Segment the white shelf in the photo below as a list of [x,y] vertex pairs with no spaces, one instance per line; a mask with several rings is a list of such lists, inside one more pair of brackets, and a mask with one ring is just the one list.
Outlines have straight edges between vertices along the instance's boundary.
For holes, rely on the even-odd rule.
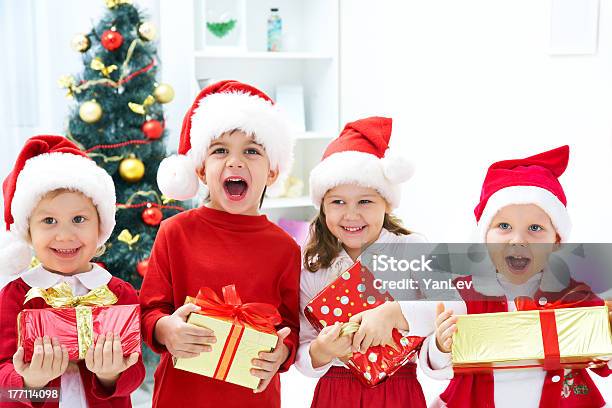
[[195,51],[194,55],[196,58],[205,59],[234,59],[257,60],[325,60],[332,61],[333,57],[328,55],[308,52],[252,52],[246,51],[242,52],[224,51]]
[[274,198],[266,197],[263,202],[262,209],[273,209],[290,208],[311,207],[313,206],[312,202],[309,196],[301,196],[303,197],[291,198],[287,198],[283,197],[279,198]]
[[307,132],[302,132],[297,135],[296,140],[324,140],[331,139],[337,136],[337,132],[332,131],[328,132],[323,131],[319,132],[315,131],[305,131]]

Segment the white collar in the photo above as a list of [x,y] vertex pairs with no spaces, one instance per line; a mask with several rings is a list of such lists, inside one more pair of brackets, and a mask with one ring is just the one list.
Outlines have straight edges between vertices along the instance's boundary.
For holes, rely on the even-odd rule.
[[80,273],[73,275],[62,275],[50,272],[41,265],[39,265],[23,273],[21,276],[25,283],[32,287],[39,287],[45,289],[49,288],[59,283],[67,278],[71,278],[73,277],[79,280],[81,284],[90,290],[109,283],[112,277],[110,273],[97,264],[93,263],[91,271]]

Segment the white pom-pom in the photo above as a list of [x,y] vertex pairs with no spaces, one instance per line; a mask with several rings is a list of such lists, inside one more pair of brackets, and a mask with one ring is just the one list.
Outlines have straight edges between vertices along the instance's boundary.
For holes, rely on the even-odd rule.
[[387,149],[383,158],[382,159],[383,172],[386,178],[393,184],[398,184],[406,181],[410,179],[414,173],[414,165],[406,158],[393,153],[391,149]]
[[5,275],[5,276],[18,274],[28,269],[32,259],[32,252],[30,247],[15,232],[0,232],[0,275]]
[[160,191],[167,197],[178,200],[185,200],[193,198],[197,194],[199,185],[199,180],[197,176],[195,167],[190,158],[184,155],[173,155],[164,159],[160,164],[157,175],[157,181]]

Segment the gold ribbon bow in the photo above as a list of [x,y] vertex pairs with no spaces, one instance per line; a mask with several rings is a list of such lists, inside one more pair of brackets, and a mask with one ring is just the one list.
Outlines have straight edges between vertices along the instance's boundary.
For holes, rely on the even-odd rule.
[[132,249],[132,245],[136,243],[139,240],[140,236],[139,234],[132,236],[132,235],[128,229],[123,229],[117,238],[120,242],[127,244],[130,250]]
[[34,298],[41,297],[49,305],[54,308],[65,307],[75,307],[79,352],[79,359],[84,358],[88,350],[93,343],[93,319],[91,306],[108,306],[116,303],[118,299],[114,293],[105,285],[100,286],[81,296],[75,296],[70,285],[66,281],[47,289],[35,287],[30,289],[26,295],[25,303]]
[[58,79],[58,83],[60,87],[68,89],[67,90],[66,98],[67,97],[73,98],[71,97],[73,97],[75,93],[80,93],[80,89],[77,86],[74,77],[67,75],[63,76],[62,76]]
[[155,100],[154,96],[150,95],[143,101],[143,103],[142,104],[138,104],[133,102],[129,102],[128,105],[131,110],[135,113],[143,115],[145,115],[148,107],[153,104],[154,104],[156,100]]
[[118,69],[117,65],[111,65],[107,67],[99,57],[97,57],[91,60],[90,66],[93,70],[100,71],[104,76],[108,78],[112,72]]
[[118,6],[118,5],[125,4],[131,4],[131,0],[105,0],[106,6],[110,9],[111,9]]
[[52,287],[47,289],[35,287],[30,289],[26,295],[25,303],[34,298],[41,297],[50,306],[54,308],[65,307],[88,306],[106,306],[115,304],[118,300],[115,294],[105,285],[100,286],[94,289],[82,296],[74,296],[71,287],[67,282],[62,282]]

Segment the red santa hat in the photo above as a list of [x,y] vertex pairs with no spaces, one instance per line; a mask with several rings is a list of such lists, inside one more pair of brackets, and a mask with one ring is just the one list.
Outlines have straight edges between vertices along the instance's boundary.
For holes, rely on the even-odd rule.
[[567,168],[569,157],[569,146],[565,145],[552,150],[522,159],[500,161],[492,164],[489,168],[483,184],[480,200],[474,211],[478,225],[479,234],[483,242],[492,220],[498,211],[505,206],[513,204],[534,204],[538,206],[548,214],[562,242],[567,242],[571,229],[571,224],[567,208],[567,201],[562,187],[558,179]]
[[393,153],[389,146],[392,130],[392,119],[383,117],[371,117],[348,123],[338,137],[329,144],[320,163],[312,171],[310,177],[310,195],[316,207],[320,206],[324,196],[328,190],[342,184],[355,184],[377,190],[393,208],[397,208],[400,203],[401,193],[400,184],[408,180],[413,174],[413,166],[408,160]]
[[19,155],[12,171],[3,182],[4,210],[4,217],[7,232],[0,234],[0,274],[16,274],[27,268],[31,260],[31,251],[28,244],[29,228],[29,218],[31,213],[46,193],[59,189],[66,189],[78,191],[91,198],[100,218],[100,230],[98,245],[102,246],[109,238],[115,225],[115,205],[116,201],[114,184],[111,177],[72,142],[62,136],[42,135],[28,139]]
[[157,181],[161,192],[168,197],[179,200],[186,200],[194,197],[197,193],[200,184],[196,172],[197,167],[201,166],[210,143],[225,132],[237,129],[253,136],[256,142],[264,146],[270,162],[270,169],[279,169],[279,175],[275,183],[270,188],[282,186],[292,166],[294,140],[290,125],[279,111],[270,97],[252,86],[231,80],[214,83],[200,91],[184,118],[179,143],[178,153],[163,160],[158,168]]

